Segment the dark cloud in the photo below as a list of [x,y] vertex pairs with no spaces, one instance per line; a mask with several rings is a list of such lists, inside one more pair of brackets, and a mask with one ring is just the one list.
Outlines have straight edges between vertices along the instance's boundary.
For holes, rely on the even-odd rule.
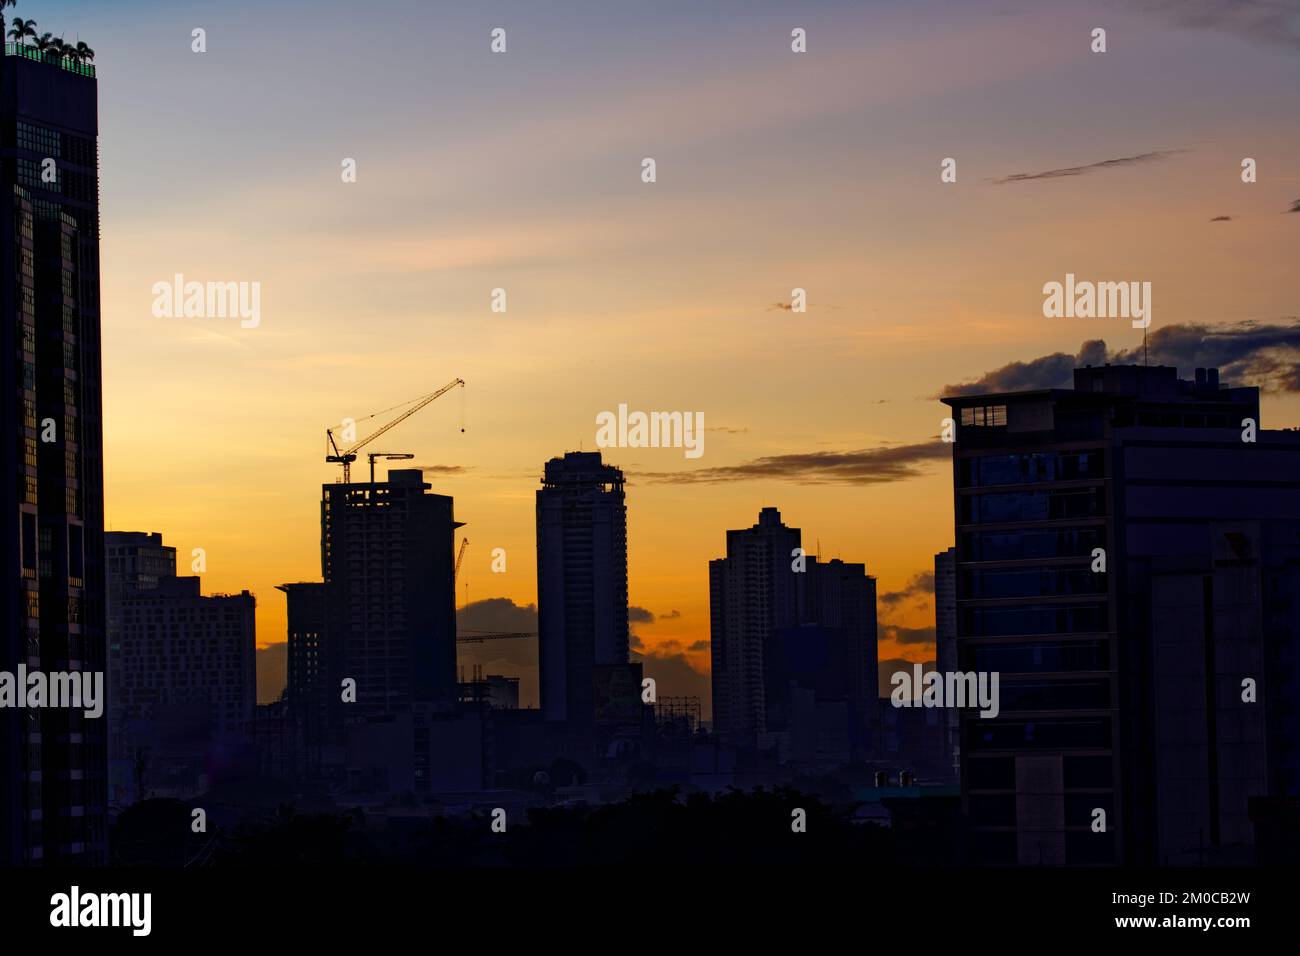
[[661,619],[665,620],[678,619],[683,616],[680,610],[673,609],[666,615],[660,615]]
[[806,484],[838,483],[864,485],[896,481],[918,476],[923,466],[931,462],[951,459],[951,447],[937,439],[933,441],[840,452],[810,452],[762,457],[736,465],[675,472],[642,473],[636,476],[654,483],[688,484],[693,483],[715,483],[751,480],[780,480]]
[[1005,392],[1026,391],[1048,388],[1067,388],[1072,386],[1074,368],[1091,364],[1098,365],[1107,362],[1105,341],[1091,340],[1084,343],[1077,355],[1056,353],[1027,361],[1015,361],[986,374],[973,382],[945,386],[941,395],[950,396],[976,395],[991,392]]
[[1212,218],[1209,222],[1225,222],[1232,221],[1233,217],[1226,215],[1220,215]]
[[711,647],[711,642],[707,640],[697,640],[689,645],[687,649],[688,651],[697,652],[709,651]]
[[458,475],[466,473],[469,469],[463,466],[455,465],[427,464],[409,464],[399,461],[389,462],[390,468],[417,468],[427,474],[440,475]]
[[[519,697],[521,707],[535,707],[540,704],[537,659],[537,642],[535,638],[487,640],[481,643],[457,643],[457,664],[470,673],[475,665],[481,667],[484,674],[520,678]],[[518,605],[508,598],[490,598],[472,603],[457,610],[457,626],[460,631],[482,631],[536,633],[538,626],[536,605]]]
[[1028,173],[1017,173],[992,180],[994,184],[1007,184],[1078,176],[1105,169],[1135,165],[1159,160],[1184,150],[1162,150],[1143,153],[1132,156],[1109,159],[1079,166],[1066,167]]
[[745,427],[719,426],[710,426],[705,429],[706,432],[715,432],[729,434],[745,434],[749,432],[749,428]]
[[881,624],[878,631],[878,640],[890,640],[902,644],[933,644],[935,640],[935,630],[934,626],[914,628],[899,625]]
[[921,596],[934,594],[935,584],[933,570],[926,570],[916,573],[906,586],[901,591],[885,592],[879,596],[879,602],[886,605],[893,606],[905,601]]
[[[892,658],[879,660],[878,679],[878,695],[882,698],[889,698],[894,688],[891,682],[893,674],[902,671],[911,676],[913,671],[914,662],[904,659]],[[923,671],[936,670],[936,662],[933,660],[922,662]]]
[[1300,213],[1300,199],[1293,201],[1291,207],[1285,212],[1292,213]]
[[1086,365],[1151,363],[1176,367],[1184,378],[1190,377],[1196,367],[1218,367],[1222,381],[1234,385],[1256,385],[1267,391],[1300,392],[1300,322],[1292,318],[1288,324],[1243,323],[1230,326],[1211,326],[1191,324],[1161,326],[1148,336],[1145,353],[1142,346],[1109,351],[1102,340],[1086,341],[1076,357],[1061,352],[1023,362],[1014,362],[988,373],[976,381],[946,386],[943,394],[949,396],[973,395],[993,392],[1072,387],[1073,369]]
[[287,644],[280,643],[257,649],[255,657],[256,681],[256,699],[259,704],[271,703],[279,699],[286,686],[287,678]]
[[627,610],[627,619],[629,624],[653,624],[655,618],[654,614],[642,607],[637,607],[634,605],[630,605]]
[[1123,0],[1124,9],[1157,15],[1179,27],[1220,31],[1254,42],[1300,49],[1300,5],[1294,0]]
[[701,710],[705,719],[711,719],[711,677],[695,669],[683,654],[662,652],[657,649],[646,652],[635,652],[630,655],[633,662],[642,663],[644,676],[656,680],[656,697],[698,697],[701,701]]

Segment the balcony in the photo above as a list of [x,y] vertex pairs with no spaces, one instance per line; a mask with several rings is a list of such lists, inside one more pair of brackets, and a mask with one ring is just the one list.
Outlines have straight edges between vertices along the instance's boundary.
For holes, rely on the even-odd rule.
[[65,57],[60,57],[42,52],[32,45],[5,42],[3,53],[7,56],[17,56],[44,63],[58,66],[62,69],[75,74],[92,78],[96,76],[95,66]]

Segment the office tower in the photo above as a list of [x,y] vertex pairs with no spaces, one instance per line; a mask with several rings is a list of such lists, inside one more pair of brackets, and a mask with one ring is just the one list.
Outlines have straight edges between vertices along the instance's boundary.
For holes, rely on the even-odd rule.
[[[94,68],[8,45],[0,61],[0,217],[0,340],[5,446],[0,458],[0,498],[3,502],[5,621],[0,630],[0,670],[14,672],[18,664],[46,672],[105,670],[105,608],[101,420],[97,144],[97,91]],[[79,709],[0,712],[0,864],[46,863],[86,865],[106,861],[106,720],[85,718]]]
[[[1300,536],[1300,433],[1250,431],[1245,422],[1259,423],[1258,389],[1221,387],[1215,368],[1184,381],[1169,367],[1110,366],[1075,370],[1073,388],[945,398],[958,423],[954,453],[958,654],[963,670],[1000,672],[1000,716],[991,720],[962,712],[961,766],[963,799],[977,860],[1023,864],[1241,862],[1252,854],[1250,804],[1280,785],[1277,764],[1295,741],[1294,672],[1268,666],[1295,647],[1294,615],[1283,588]],[[1245,681],[1255,681],[1257,697],[1245,701]],[[1105,831],[1093,826],[1105,812]]]
[[[392,469],[386,482],[324,484],[322,503],[322,566],[325,595],[325,630],[331,654],[336,650],[343,656],[338,678],[356,681],[356,703],[343,705],[345,716],[375,716],[406,711],[414,701],[454,707],[457,694],[453,536],[460,524],[453,519],[453,498],[429,493],[421,469]],[[337,703],[341,697],[336,683],[328,699]]]
[[142,591],[156,589],[160,580],[176,575],[176,548],[163,545],[161,533],[109,532],[105,534],[106,554],[107,634],[108,752],[109,806],[120,807],[129,803],[133,790],[130,783],[134,768],[125,752],[126,723],[122,706],[123,696],[115,691],[123,682],[122,661],[121,613],[124,601]]
[[[934,556],[934,584],[936,635],[936,669],[943,674],[958,672],[956,586],[956,548],[952,547]],[[944,715],[943,747],[946,765],[953,777],[959,776],[960,731],[958,711],[954,708],[947,708]]]
[[799,624],[799,573],[793,570],[797,554],[802,554],[800,529],[784,526],[777,508],[762,508],[757,524],[747,529],[726,531],[726,557],[709,561],[710,585],[713,718],[715,733],[726,743],[754,747],[764,740],[768,730],[769,698],[780,699],[785,682],[781,669],[774,664],[783,656],[778,632]]
[[[831,730],[845,733],[845,759],[864,758],[877,745],[879,685],[876,579],[866,573],[865,564],[832,559],[824,562],[810,556],[800,580],[802,594],[800,616],[803,634],[786,641],[786,661],[802,661],[803,687],[812,694],[815,735],[824,740]],[[814,633],[825,643],[814,647],[804,646],[802,638]],[[830,709],[842,705],[842,713]]]
[[302,733],[304,768],[310,775],[320,770],[321,750],[327,740],[336,738],[338,727],[336,719],[340,712],[332,703],[341,696],[341,656],[332,650],[326,631],[326,589],[322,581],[279,584],[278,589],[286,594],[287,612],[287,680],[285,698],[289,715],[297,721]]
[[536,494],[539,638],[539,675],[541,706],[546,721],[567,722],[578,727],[590,725],[596,720],[598,682],[602,688],[602,699],[625,696],[628,661],[628,598],[626,512],[622,471],[602,462],[601,453],[569,452],[546,463],[541,487]]

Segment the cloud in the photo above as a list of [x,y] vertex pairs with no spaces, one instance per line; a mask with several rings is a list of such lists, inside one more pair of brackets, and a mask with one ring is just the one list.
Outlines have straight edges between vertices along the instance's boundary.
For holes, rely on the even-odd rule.
[[716,426],[710,426],[705,429],[706,432],[715,432],[729,434],[746,434],[750,431],[748,427]]
[[1254,42],[1300,48],[1300,6],[1293,0],[1125,0],[1125,9],[1162,16],[1177,26],[1198,29],[1214,30],[1235,35]]
[[[1218,367],[1222,381],[1236,385],[1255,385],[1267,391],[1300,392],[1300,321],[1292,319],[1287,323],[1266,324],[1250,322],[1227,326],[1184,324],[1163,326],[1149,335],[1145,353],[1150,364],[1174,366],[1186,378],[1198,367]],[[1102,340],[1085,341],[1077,357],[1058,353],[1023,362],[1014,362],[993,371],[972,382],[946,386],[943,394],[950,396],[976,395],[991,392],[1072,387],[1073,369],[1084,365],[1119,364],[1141,364],[1144,360],[1143,346],[1110,351]]]
[[257,649],[255,657],[256,681],[256,697],[259,704],[271,703],[279,699],[286,686],[287,678],[287,643],[280,643]]
[[932,570],[924,570],[916,573],[906,586],[901,591],[885,592],[879,596],[879,602],[886,605],[893,606],[910,599],[920,596],[933,594],[935,587],[934,574]]
[[879,629],[878,640],[891,640],[900,644],[933,644],[935,640],[935,630],[934,626],[914,628],[898,625],[882,624]]
[[[889,698],[894,688],[891,682],[893,674],[903,670],[910,678],[913,672],[913,666],[915,662],[900,658],[891,658],[879,660],[878,677],[878,695],[882,698]],[[936,664],[934,659],[922,662],[923,671],[936,670]]]
[[642,663],[644,676],[656,680],[656,697],[700,697],[702,714],[711,716],[711,676],[697,670],[680,650],[680,643],[669,642],[664,648],[654,648],[634,652],[630,655],[633,662]]
[[937,440],[839,452],[809,452],[763,457],[739,464],[679,472],[642,473],[636,476],[654,483],[682,484],[727,482],[753,480],[777,480],[808,484],[836,483],[864,485],[896,481],[918,476],[926,463],[951,459],[951,447]]
[[1300,199],[1294,200],[1291,206],[1286,212],[1289,213],[1300,213]]
[[710,650],[711,646],[711,642],[707,640],[697,640],[689,645],[687,648],[688,651],[697,652],[702,652]]
[[991,180],[996,185],[1079,176],[1099,170],[1135,165],[1159,160],[1183,151],[1182,149],[1153,151],[1130,156],[1104,160],[1079,166],[1065,167],[1030,173],[1017,173]]
[[465,474],[469,469],[464,466],[456,465],[424,464],[419,463],[407,464],[399,460],[391,463],[389,468],[416,468],[428,474],[453,475]]
[[652,623],[655,619],[655,615],[649,610],[636,606],[629,606],[628,611],[628,619],[630,623]]
[[1212,218],[1209,222],[1225,222],[1232,221],[1233,217],[1228,215],[1220,215]]
[[1090,340],[1083,344],[1078,355],[1072,356],[1065,353],[1056,353],[1027,361],[1016,361],[990,372],[971,382],[944,386],[941,396],[977,395],[992,392],[1005,392],[1026,391],[1048,388],[1071,388],[1074,368],[1090,364],[1104,364],[1106,360],[1106,347],[1103,340]]
[[660,619],[666,620],[675,619],[679,619],[684,615],[678,610],[675,609],[670,611],[668,615],[661,615]]

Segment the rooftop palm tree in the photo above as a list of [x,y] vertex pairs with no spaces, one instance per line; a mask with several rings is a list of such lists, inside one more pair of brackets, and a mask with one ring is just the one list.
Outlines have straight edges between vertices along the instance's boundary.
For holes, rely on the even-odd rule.
[[35,43],[37,50],[43,54],[48,55],[57,42],[57,41],[49,31],[36,38]]
[[37,23],[33,20],[25,20],[16,16],[13,21],[13,25],[7,34],[14,39],[15,44],[23,44],[27,37],[35,37],[36,33],[35,28]]
[[88,46],[84,41],[79,41],[75,48],[79,58],[82,61],[89,62],[94,60],[95,53],[93,49]]
[[16,0],[0,0],[0,36],[3,36],[5,29],[5,20],[3,14],[5,8],[16,6]]

